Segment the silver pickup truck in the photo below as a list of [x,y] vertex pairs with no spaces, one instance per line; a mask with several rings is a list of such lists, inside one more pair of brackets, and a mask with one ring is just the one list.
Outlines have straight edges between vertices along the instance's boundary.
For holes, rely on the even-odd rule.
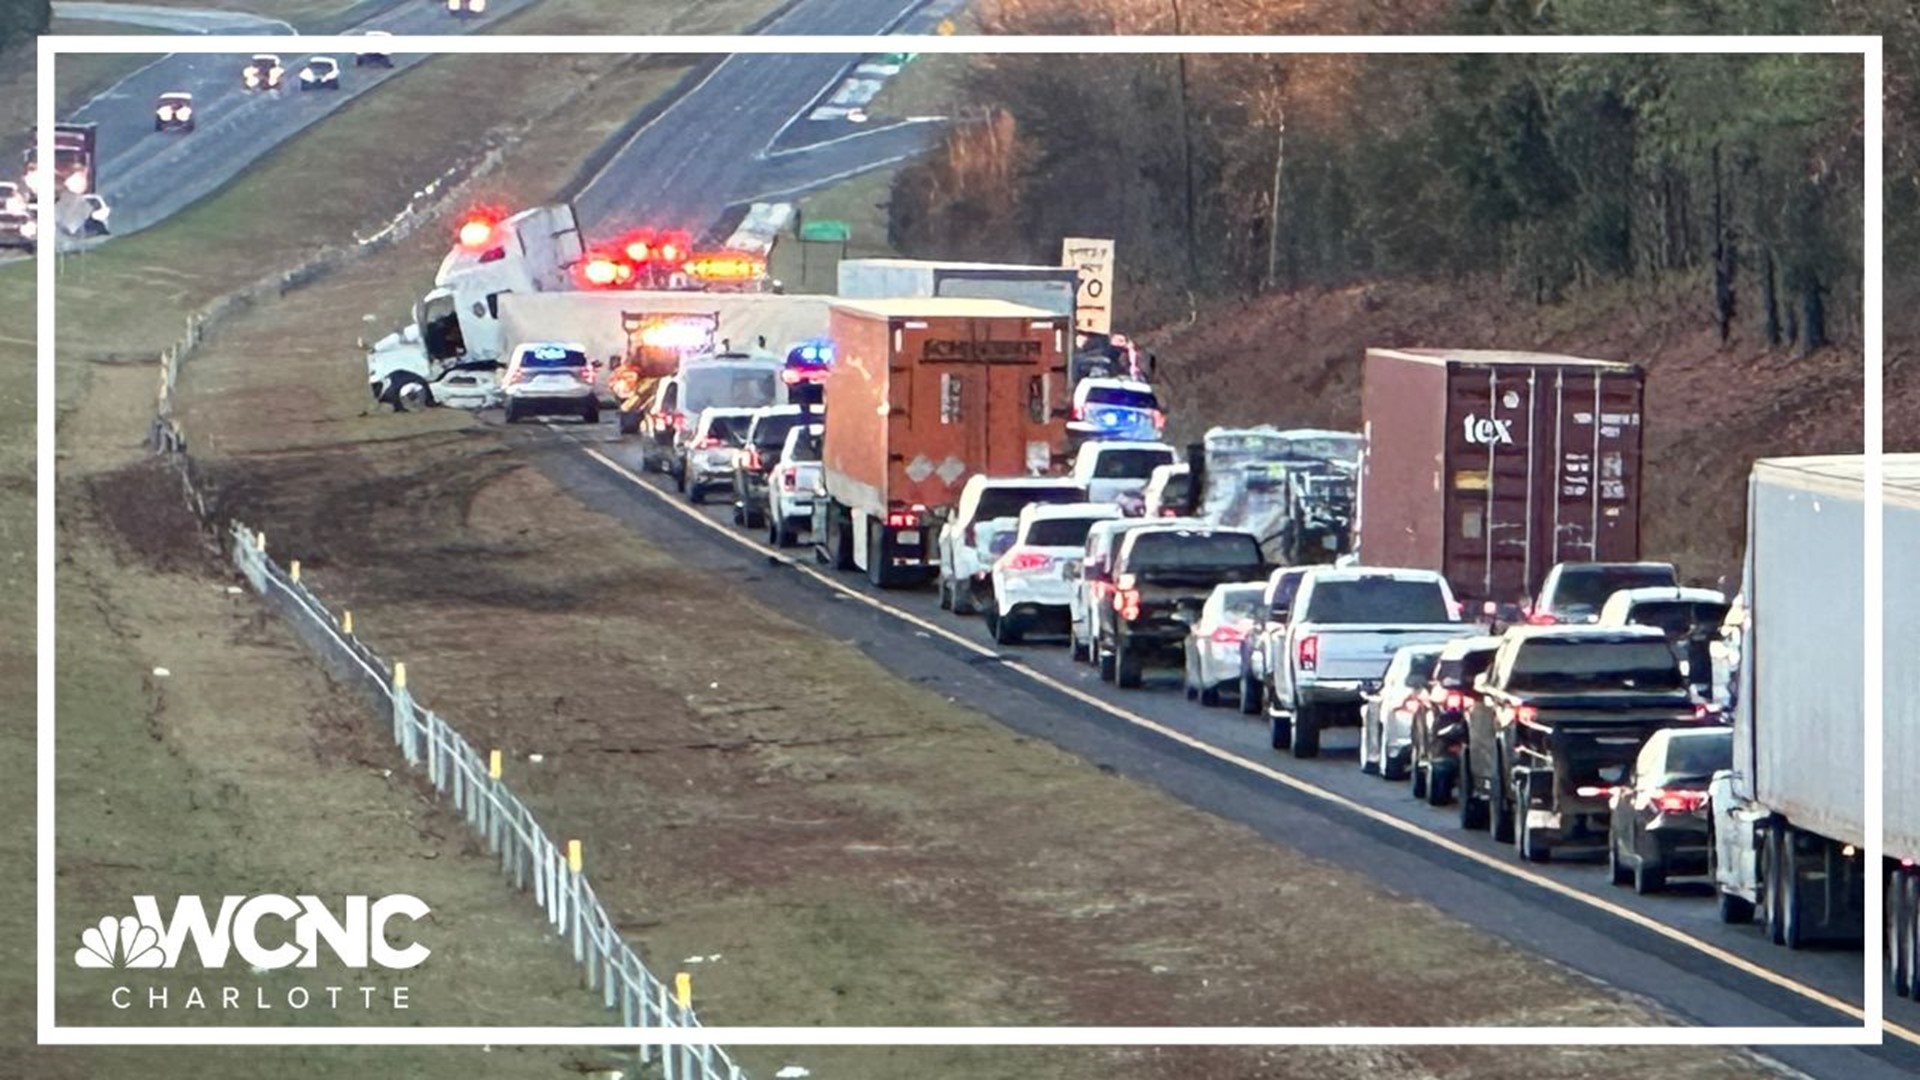
[[1270,635],[1265,646],[1266,707],[1273,747],[1289,749],[1295,758],[1317,757],[1322,729],[1358,725],[1365,696],[1377,690],[1394,655],[1403,646],[1440,642],[1481,632],[1476,624],[1462,622],[1450,589],[1443,577],[1428,570],[1356,567],[1315,567],[1301,579],[1284,633]]

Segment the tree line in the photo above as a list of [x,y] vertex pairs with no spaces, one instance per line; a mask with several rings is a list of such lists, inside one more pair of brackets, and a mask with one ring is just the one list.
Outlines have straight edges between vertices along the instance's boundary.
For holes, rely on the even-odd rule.
[[[893,241],[905,251],[961,257],[1055,261],[1061,235],[1114,236],[1134,323],[1178,317],[1207,299],[1391,277],[1497,276],[1519,300],[1547,303],[1606,285],[1675,278],[1698,282],[1704,311],[1725,337],[1740,328],[1805,351],[1859,331],[1862,268],[1863,68],[1857,55],[1515,55],[1463,54],[1444,56],[987,56],[971,59],[960,86],[970,119],[953,127],[943,151],[900,174],[890,203]],[[1257,0],[1077,0],[996,0],[980,16],[989,33],[1116,33],[1446,32],[1451,33],[1860,33],[1876,18],[1896,31],[1893,5],[1844,2],[1820,9],[1783,0],[1606,0],[1330,3],[1313,10]],[[1888,44],[1888,253],[1917,248],[1907,77],[1913,34]]]

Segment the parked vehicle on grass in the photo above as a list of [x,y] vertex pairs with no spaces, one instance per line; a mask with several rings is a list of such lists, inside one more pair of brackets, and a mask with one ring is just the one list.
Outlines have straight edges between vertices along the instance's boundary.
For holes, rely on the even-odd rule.
[[1223,692],[1238,693],[1245,684],[1240,677],[1247,638],[1253,630],[1262,611],[1266,592],[1266,583],[1232,583],[1216,586],[1201,609],[1199,618],[1192,626],[1187,637],[1184,685],[1187,698],[1208,708],[1221,705]]
[[989,634],[997,644],[1014,645],[1031,633],[1060,634],[1068,630],[1073,582],[1065,570],[1083,551],[1089,529],[1098,521],[1119,518],[1119,510],[1110,503],[1066,503],[1062,504],[1027,504],[1018,515],[1012,544],[990,564],[990,599],[983,611]]
[[1608,868],[1613,884],[1632,884],[1635,892],[1643,895],[1664,889],[1671,876],[1709,875],[1711,843],[1707,807],[1707,787],[1714,774],[1732,768],[1732,730],[1721,726],[1694,730],[1670,729],[1655,732],[1638,753],[1630,782],[1611,788]]
[[1200,618],[1200,610],[1216,586],[1230,582],[1259,582],[1268,572],[1255,536],[1244,531],[1153,522],[1123,534],[1113,561],[1111,601],[1095,607],[1097,629],[1093,652],[1102,676],[1122,688],[1139,688],[1147,668],[1180,663],[1190,626]]

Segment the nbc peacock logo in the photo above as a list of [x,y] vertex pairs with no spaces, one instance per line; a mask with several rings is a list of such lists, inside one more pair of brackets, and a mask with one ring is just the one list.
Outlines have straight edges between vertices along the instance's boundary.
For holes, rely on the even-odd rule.
[[90,969],[130,969],[159,968],[165,966],[166,958],[158,931],[132,916],[102,918],[97,925],[86,928],[80,935],[81,945],[74,955],[77,966]]

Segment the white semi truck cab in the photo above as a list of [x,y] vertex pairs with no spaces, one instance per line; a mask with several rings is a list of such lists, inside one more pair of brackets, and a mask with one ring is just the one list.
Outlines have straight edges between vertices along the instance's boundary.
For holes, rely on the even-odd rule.
[[477,407],[490,401],[506,346],[501,328],[499,302],[503,294],[563,291],[573,287],[573,274],[584,258],[584,244],[571,206],[563,203],[531,208],[501,219],[480,213],[462,220],[455,243],[437,270],[433,288],[414,305],[412,324],[375,342],[368,352],[368,378],[374,398],[399,410],[440,403]]

